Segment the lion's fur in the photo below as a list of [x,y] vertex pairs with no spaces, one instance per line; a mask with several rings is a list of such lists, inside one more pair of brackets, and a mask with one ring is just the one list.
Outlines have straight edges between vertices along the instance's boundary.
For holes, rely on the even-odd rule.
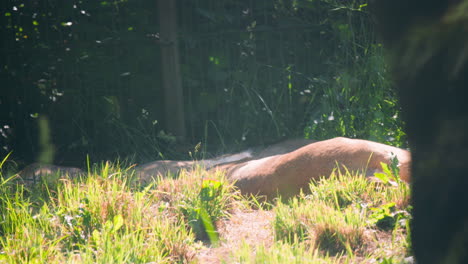
[[142,182],[148,182],[153,178],[160,176],[165,176],[169,174],[177,175],[181,169],[190,170],[197,166],[201,166],[207,169],[228,164],[233,164],[280,154],[288,153],[299,148],[316,141],[305,139],[290,139],[269,146],[265,148],[261,148],[249,149],[245,151],[233,154],[227,154],[215,158],[196,161],[194,161],[161,160],[147,163],[140,165],[135,168],[138,179]]
[[265,195],[270,197],[279,194],[283,196],[289,196],[298,193],[300,189],[306,189],[311,179],[318,179],[322,176],[329,176],[339,163],[350,171],[363,171],[369,176],[381,170],[381,162],[390,164],[392,153],[397,156],[400,164],[400,176],[405,182],[410,182],[410,167],[411,157],[408,151],[394,147],[370,141],[339,137],[332,139],[313,143],[289,153],[236,164],[226,164],[218,168],[226,171],[228,179],[236,182],[236,186],[244,193],[249,193]]
[[[410,164],[411,160],[410,153],[406,150],[370,141],[339,137],[328,140],[316,142],[311,140],[299,139],[288,140],[275,144],[263,149],[255,149],[233,154],[225,155],[212,159],[196,161],[183,161],[161,160],[140,165],[135,168],[138,181],[143,184],[150,182],[154,178],[171,174],[177,175],[181,169],[191,170],[198,165],[208,169],[222,170],[226,172],[227,179],[235,183],[242,193],[262,194],[271,197],[276,195],[289,196],[299,193],[300,189],[306,189],[311,179],[317,179],[322,176],[329,176],[338,165],[346,167],[349,171],[363,171],[368,177],[381,170],[381,162],[389,164],[392,154],[397,156],[400,163],[400,176],[405,182],[410,182]],[[76,168],[34,163],[28,166],[17,175],[27,183],[36,181],[46,175],[52,175],[63,171],[70,177],[75,177],[83,172]]]
[[43,177],[49,176],[64,175],[70,178],[74,178],[84,174],[82,170],[78,168],[70,167],[58,166],[49,164],[33,163],[26,167],[18,173],[18,180],[22,182],[26,185],[30,185],[35,184],[43,180],[48,180]]

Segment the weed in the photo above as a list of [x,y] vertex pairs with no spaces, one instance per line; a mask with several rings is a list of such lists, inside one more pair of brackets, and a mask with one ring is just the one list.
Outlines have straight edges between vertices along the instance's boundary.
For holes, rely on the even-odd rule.
[[233,188],[223,179],[202,179],[201,184],[199,183],[194,192],[189,192],[185,189],[184,196],[179,205],[180,210],[196,235],[197,238],[202,240],[209,239],[213,244],[217,244],[218,240],[215,223],[222,217],[227,216],[227,212],[230,208],[230,204],[234,197],[229,192],[229,188]]

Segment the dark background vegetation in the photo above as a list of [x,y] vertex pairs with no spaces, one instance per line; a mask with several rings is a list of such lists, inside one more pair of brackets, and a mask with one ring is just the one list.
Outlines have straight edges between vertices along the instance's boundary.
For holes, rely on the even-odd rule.
[[397,100],[387,75],[382,46],[376,39],[373,22],[368,12],[366,1],[312,0],[285,1],[281,0],[178,0],[177,4],[179,56],[186,117],[187,136],[183,145],[165,129],[170,115],[164,115],[163,96],[159,31],[157,0],[113,1],[6,0],[0,4],[0,129],[1,157],[13,150],[12,159],[24,164],[37,160],[40,150],[38,142],[38,120],[44,116],[49,122],[50,139],[55,149],[54,164],[81,165],[89,154],[92,161],[133,157],[139,162],[164,158],[189,158],[188,154],[199,141],[206,150],[215,153],[233,151],[248,146],[266,144],[290,137],[306,137],[319,140],[339,136],[368,139],[404,147],[406,140],[402,127]]

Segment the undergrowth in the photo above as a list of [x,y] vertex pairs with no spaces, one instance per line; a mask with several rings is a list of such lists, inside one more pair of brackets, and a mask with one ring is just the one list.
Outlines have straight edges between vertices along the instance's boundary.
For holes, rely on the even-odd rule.
[[378,175],[379,181],[370,181],[355,173],[335,171],[331,176],[310,183],[310,190],[286,201],[281,200],[265,205],[254,197],[243,197],[233,185],[227,182],[222,173],[196,168],[193,172],[182,171],[178,177],[159,177],[147,186],[139,186],[132,181],[132,170],[117,164],[105,163],[89,169],[88,174],[78,179],[64,179],[63,174],[51,177],[54,181],[44,181],[33,188],[21,185],[7,175],[0,175],[0,263],[197,263],[197,254],[202,248],[223,246],[223,237],[218,234],[218,224],[229,219],[231,213],[236,210],[272,210],[276,215],[271,223],[274,235],[274,244],[251,246],[241,242],[239,248],[231,248],[224,261],[243,263],[402,263],[410,255],[409,223],[411,210],[409,204],[409,186],[391,176],[392,171],[388,170],[382,175]]
[[[335,171],[330,177],[321,179],[310,183],[310,190],[285,202],[280,199],[272,206],[276,216],[272,223],[275,239],[274,245],[268,247],[262,245],[252,248],[244,243],[232,256],[241,263],[410,263],[412,260],[410,248],[411,244],[409,222],[411,218],[409,202],[410,193],[409,186],[393,175],[391,171],[387,168],[377,181],[370,181],[358,173]],[[395,181],[383,181],[390,178]]]
[[145,187],[132,185],[128,180],[131,173],[113,164],[106,163],[90,171],[86,177],[72,180],[62,179],[54,182],[44,181],[31,189],[17,184],[12,178],[0,177],[0,263],[175,263],[184,263],[194,260],[197,239],[211,239],[216,242],[215,222],[226,216],[230,205],[236,199],[230,185],[226,183],[220,174],[211,174],[212,179],[204,179],[199,170],[192,175],[183,172],[179,179],[160,179]]

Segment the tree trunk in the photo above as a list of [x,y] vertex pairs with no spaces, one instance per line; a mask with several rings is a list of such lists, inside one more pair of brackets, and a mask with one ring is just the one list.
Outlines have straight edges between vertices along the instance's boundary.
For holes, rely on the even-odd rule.
[[380,32],[390,53],[394,77],[399,95],[412,155],[412,188],[413,220],[411,229],[413,248],[417,263],[426,264],[457,264],[468,263],[468,193],[468,106],[466,100],[468,96],[468,31],[467,26],[468,0],[445,1],[437,0],[428,1],[386,0],[374,0],[374,12]]
[[186,135],[183,93],[181,82],[178,47],[177,30],[177,17],[176,0],[158,0],[159,19],[160,27],[160,39],[161,61],[162,75],[164,95],[165,113],[165,124],[168,132],[174,135],[181,140],[185,139]]

